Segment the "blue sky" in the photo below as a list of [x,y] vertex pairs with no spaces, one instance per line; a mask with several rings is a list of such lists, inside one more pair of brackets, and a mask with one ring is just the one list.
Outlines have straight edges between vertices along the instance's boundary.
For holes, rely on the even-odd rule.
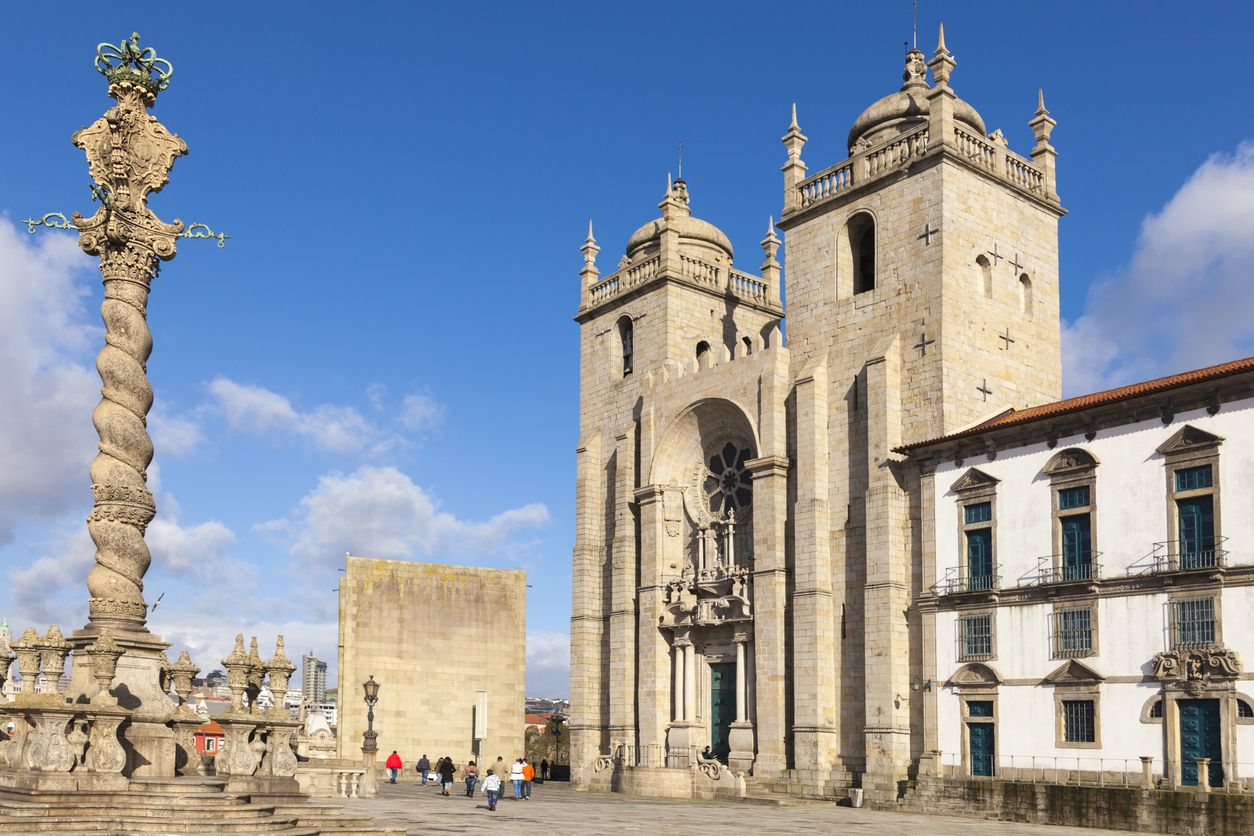
[[[868,103],[900,86],[902,43],[910,37],[910,3],[639,3],[497,4],[231,4],[170,8],[147,19],[96,7],[8,9],[9,31],[29,56],[10,67],[0,181],[0,383],[13,394],[0,419],[0,611],[14,624],[80,626],[91,551],[82,520],[90,504],[86,472],[96,442],[89,418],[99,392],[92,359],[100,343],[98,274],[67,233],[28,235],[16,220],[50,211],[89,211],[86,166],[68,136],[108,108],[104,81],[91,68],[96,43],[139,32],[176,70],[154,113],[192,148],[152,204],[159,216],[206,223],[233,235],[225,248],[189,241],[157,280],[150,306],[159,517],[150,530],[149,600],[165,592],[151,626],[211,669],[237,631],[287,635],[289,653],[314,649],[334,662],[337,569],[345,552],[529,570],[529,693],[565,694],[577,409],[578,247],[592,217],[608,273],[633,228],[653,217],[680,138],[695,212],[728,232],[744,269],[756,270],[767,216],[779,214],[788,108],[796,100],[812,172],[838,161],[849,124]],[[1253,353],[1254,126],[1245,79],[1254,13],[1248,4],[1062,3],[1049,6],[922,2],[919,45],[930,54],[940,16],[957,62],[953,87],[1024,153],[1038,86],[1058,123],[1059,189],[1069,212],[1060,229],[1067,391],[1074,393]]]

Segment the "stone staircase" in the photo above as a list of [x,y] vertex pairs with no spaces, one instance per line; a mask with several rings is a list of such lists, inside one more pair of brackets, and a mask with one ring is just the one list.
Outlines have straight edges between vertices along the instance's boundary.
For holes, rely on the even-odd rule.
[[839,803],[846,799],[853,781],[848,772],[835,771],[821,781],[802,777],[796,770],[790,769],[777,776],[767,777],[750,777],[746,779],[746,794],[742,800],[748,803],[773,806],[787,806],[816,802]]
[[226,781],[203,778],[132,780],[127,792],[41,791],[0,788],[0,834],[56,833],[60,836],[127,836],[134,834],[160,834],[164,836],[205,836],[209,834],[277,834],[295,836],[403,836],[404,830],[377,827],[371,818],[343,813],[339,805],[305,800],[301,795],[257,800],[246,794],[226,791]]

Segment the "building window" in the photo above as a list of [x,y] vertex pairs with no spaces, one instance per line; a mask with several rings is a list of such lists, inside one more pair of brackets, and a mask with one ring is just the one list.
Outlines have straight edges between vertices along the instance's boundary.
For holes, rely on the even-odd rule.
[[998,575],[996,557],[996,515],[994,504],[998,479],[975,468],[970,468],[951,486],[950,491],[957,496],[956,505],[958,516],[960,552],[956,569],[950,569],[938,582],[936,588],[941,595],[998,588]]
[[741,343],[743,348],[743,356],[749,356],[752,352],[753,346],[751,338],[746,336],[741,339]]
[[870,214],[863,212],[855,215],[850,219],[847,226],[853,272],[853,291],[855,295],[876,289],[875,223]]
[[1060,609],[1054,613],[1055,625],[1054,649],[1056,658],[1069,658],[1092,655],[1094,648],[1093,607],[1082,608]]
[[1185,425],[1156,450],[1163,455],[1167,471],[1168,517],[1171,540],[1154,545],[1160,568],[1170,570],[1206,569],[1222,566],[1224,555],[1220,533],[1219,446],[1224,439],[1190,425]]
[[1065,582],[1089,580],[1100,576],[1100,569],[1095,560],[1096,554],[1093,542],[1097,461],[1092,455],[1079,448],[1071,448],[1054,455],[1043,470],[1050,478],[1054,498],[1052,512],[1054,523],[1053,544],[1054,550],[1049,559],[1041,558],[1040,577],[1042,582]]
[[620,340],[622,365],[622,375],[626,377],[632,374],[634,366],[634,327],[632,319],[627,315],[618,320],[618,328]]
[[711,351],[709,343],[705,341],[700,341],[697,345],[695,351],[697,361],[700,368],[709,368],[711,361]]
[[1173,625],[1172,629],[1173,647],[1183,647],[1214,644],[1216,640],[1216,632],[1215,603],[1212,597],[1180,599],[1172,602]]
[[959,620],[959,661],[980,660],[987,660],[992,658],[994,654],[993,619],[992,614],[983,614],[962,616]]
[[1243,699],[1237,699],[1237,714],[1238,718],[1247,719],[1254,719],[1254,707],[1250,703]]
[[1062,700],[1064,732],[1064,742],[1069,743],[1096,743],[1095,702],[1091,700]]
[[1160,719],[1163,717],[1163,702],[1161,698],[1154,702],[1150,710],[1149,715],[1151,718]]
[[1019,299],[1021,312],[1030,318],[1033,314],[1033,306],[1034,308],[1032,283],[1028,275],[1025,273],[1020,275],[1019,280]]
[[995,587],[995,577],[993,551],[992,502],[980,502],[964,506],[963,510],[966,568],[966,588],[970,590],[987,590]]

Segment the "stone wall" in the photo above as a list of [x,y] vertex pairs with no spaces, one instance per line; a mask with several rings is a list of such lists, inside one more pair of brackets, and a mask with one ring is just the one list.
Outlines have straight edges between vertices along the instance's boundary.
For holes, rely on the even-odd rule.
[[901,810],[1004,820],[1195,836],[1254,833],[1254,796],[1192,791],[1151,790],[1119,787],[1089,787],[982,780],[924,779],[899,802],[874,806]]
[[367,716],[360,685],[371,674],[381,685],[375,717],[380,763],[395,749],[405,762],[405,778],[414,777],[412,766],[424,752],[433,761],[447,755],[461,766],[474,755],[473,725],[476,691],[488,691],[487,738],[480,756],[491,762],[499,755],[511,760],[524,752],[525,572],[518,571],[382,560],[349,556],[340,589],[339,706],[339,757],[358,758]]

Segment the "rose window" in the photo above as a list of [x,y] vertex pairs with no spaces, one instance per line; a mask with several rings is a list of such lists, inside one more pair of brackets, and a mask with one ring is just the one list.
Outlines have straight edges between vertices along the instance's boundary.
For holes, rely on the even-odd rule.
[[738,448],[730,442],[708,460],[703,488],[709,513],[716,517],[731,518],[748,507],[752,500],[751,475],[744,465],[750,457],[750,450]]

